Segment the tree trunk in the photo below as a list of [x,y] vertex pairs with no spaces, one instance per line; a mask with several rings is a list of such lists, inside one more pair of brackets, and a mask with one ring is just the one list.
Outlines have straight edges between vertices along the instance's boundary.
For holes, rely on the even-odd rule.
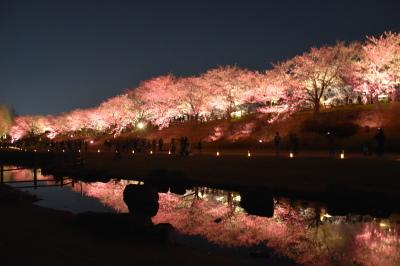
[[227,114],[226,112],[227,118],[229,121],[232,119],[231,114],[233,112],[234,108],[231,106],[230,105],[227,109]]
[[379,104],[379,99],[377,94],[376,93],[372,100],[373,102],[374,103]]
[[371,94],[370,92],[369,99],[369,103],[372,104],[374,103],[373,98],[372,92]]
[[318,100],[316,101],[314,101],[314,105],[313,108],[314,114],[318,114],[320,110],[320,101]]

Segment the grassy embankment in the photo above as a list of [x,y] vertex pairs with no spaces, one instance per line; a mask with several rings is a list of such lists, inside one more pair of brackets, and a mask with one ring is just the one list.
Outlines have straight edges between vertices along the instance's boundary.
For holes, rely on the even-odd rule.
[[[328,146],[326,134],[329,131],[335,135],[335,144],[338,150],[345,149],[346,151],[361,152],[363,144],[372,141],[378,127],[383,127],[386,135],[386,151],[391,152],[396,152],[400,150],[400,103],[390,103],[392,104],[368,105],[353,105],[328,109],[323,109],[317,116],[310,111],[299,112],[286,119],[271,124],[267,123],[267,116],[260,114],[253,114],[229,121],[225,120],[218,120],[200,124],[193,122],[178,123],[162,130],[150,129],[123,135],[122,137],[140,136],[155,139],[162,138],[168,141],[172,138],[179,138],[183,136],[188,136],[192,143],[203,140],[206,148],[219,149],[269,149],[273,146],[271,142],[276,132],[280,133],[283,143],[283,147],[288,148],[288,134],[295,133],[300,137],[300,150],[325,150]],[[264,143],[259,143],[260,138]]]

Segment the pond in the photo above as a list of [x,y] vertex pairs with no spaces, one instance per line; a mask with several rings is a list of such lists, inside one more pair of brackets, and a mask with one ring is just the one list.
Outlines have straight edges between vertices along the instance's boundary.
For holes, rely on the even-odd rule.
[[[155,223],[170,223],[181,236],[180,241],[212,249],[230,250],[236,252],[257,254],[261,256],[268,250],[272,250],[277,254],[291,259],[299,264],[312,265],[400,265],[400,239],[398,222],[400,215],[392,212],[387,218],[376,218],[368,214],[350,214],[339,216],[331,215],[323,202],[313,202],[286,198],[265,194],[261,191],[233,191],[213,187],[199,186],[186,189],[161,189],[159,193],[159,208],[157,214],[151,219]],[[55,179],[51,175],[43,175],[39,169],[36,173],[37,183],[32,182],[34,175],[32,170],[23,169],[4,172],[4,182],[15,181],[12,185],[39,197],[37,204],[41,206],[78,213],[89,211],[123,213],[129,211],[123,200],[123,191],[128,184],[143,185],[142,181],[110,179],[105,182],[85,182],[70,178]],[[262,201],[258,206],[253,205],[253,201]]]

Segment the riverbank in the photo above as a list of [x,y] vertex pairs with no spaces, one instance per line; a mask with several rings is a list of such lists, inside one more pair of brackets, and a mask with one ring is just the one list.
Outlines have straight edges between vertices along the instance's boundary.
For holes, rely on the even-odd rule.
[[60,176],[78,177],[83,180],[92,178],[118,178],[144,180],[151,177],[163,178],[162,174],[177,178],[183,181],[216,185],[266,188],[276,191],[307,195],[326,195],[339,188],[361,192],[382,194],[389,198],[399,198],[400,180],[397,175],[400,171],[400,162],[396,155],[382,157],[365,157],[349,154],[345,154],[345,159],[312,153],[292,158],[283,155],[278,157],[267,154],[252,153],[249,158],[247,152],[237,153],[227,153],[220,151],[219,156],[213,153],[197,154],[190,156],[167,155],[167,153],[159,154],[129,153],[118,156],[114,153],[109,153],[63,154],[6,152],[0,153],[0,160],[3,164],[29,166],[36,164],[36,168],[42,168],[43,172]]

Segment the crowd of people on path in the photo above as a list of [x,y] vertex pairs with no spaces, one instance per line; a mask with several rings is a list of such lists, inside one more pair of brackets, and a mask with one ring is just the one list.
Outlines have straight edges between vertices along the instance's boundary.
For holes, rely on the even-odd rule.
[[[369,156],[373,154],[374,153],[379,156],[383,156],[385,151],[385,134],[383,130],[383,128],[378,128],[377,133],[373,136],[371,140],[366,141],[363,145],[363,153],[365,156]],[[370,128],[366,128],[366,132],[368,133],[369,129]]]
[[[26,151],[44,151],[73,153],[82,152],[115,152],[119,158],[123,153],[166,153],[174,155],[187,156],[192,155],[194,150],[197,153],[202,153],[203,149],[203,141],[191,142],[187,136],[178,139],[172,138],[169,142],[165,142],[163,138],[156,139],[140,138],[110,138],[103,141],[87,139],[80,139],[52,140],[40,137],[23,139],[12,145]],[[378,156],[383,156],[385,152],[385,146],[386,138],[383,128],[378,128],[376,133],[371,136],[370,129],[366,126],[365,131],[366,140],[363,144],[362,148],[362,152],[366,157],[375,154]],[[276,156],[280,156],[283,149],[288,150],[293,157],[300,152],[300,139],[298,133],[290,133],[285,136],[284,141],[279,132],[277,131],[274,136],[272,142]],[[339,145],[334,131],[328,131],[326,134],[326,145],[329,156],[333,157],[343,150]],[[0,142],[0,148],[7,148],[11,144],[3,138]]]
[[[385,152],[385,136],[383,128],[378,128],[376,134],[372,138],[367,140],[362,147],[362,151],[365,156],[368,156],[374,154],[378,156],[383,156]],[[276,133],[273,139],[274,148],[276,156],[280,156],[283,146],[287,146],[290,152],[293,156],[298,154],[299,150],[300,141],[298,135],[295,133],[289,133],[287,145],[283,145],[282,139],[279,132]],[[342,151],[338,147],[336,140],[335,133],[328,131],[326,134],[328,153],[332,157],[336,155],[338,151]],[[366,129],[367,131],[370,129]]]
[[162,153],[175,154],[183,156],[190,156],[195,149],[197,153],[201,153],[203,149],[203,142],[200,140],[192,145],[188,137],[185,136],[178,139],[172,138],[169,143],[165,143],[163,138],[156,139],[138,138],[130,138],[122,139],[114,138],[107,139],[103,141],[87,139],[51,140],[47,138],[27,138],[14,143],[4,141],[0,141],[0,148],[6,148],[12,146],[24,151],[36,151],[49,152],[72,153],[101,152],[118,153],[116,154],[129,153]]
[[[188,137],[182,137],[178,140],[172,138],[168,144],[164,144],[164,138],[154,139],[137,138],[120,140],[120,139],[105,140],[104,143],[105,151],[110,152],[114,150],[117,153],[126,153],[135,152],[142,153],[144,152],[159,153],[178,154],[182,156],[189,156],[192,152],[192,147]],[[202,149],[202,141],[200,140],[197,144],[196,148],[200,153]]]

